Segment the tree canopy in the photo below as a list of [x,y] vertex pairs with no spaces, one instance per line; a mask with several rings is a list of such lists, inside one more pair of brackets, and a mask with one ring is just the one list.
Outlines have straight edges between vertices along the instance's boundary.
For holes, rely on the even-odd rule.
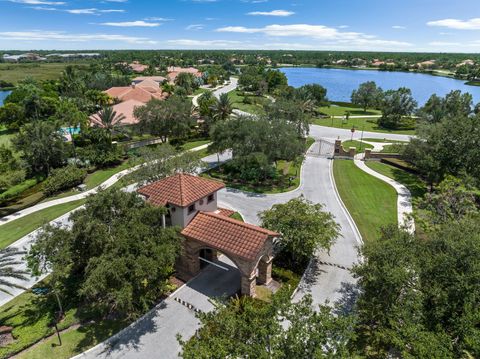
[[324,206],[320,204],[314,204],[306,200],[302,196],[291,200],[283,204],[276,204],[270,209],[261,213],[260,216],[263,227],[277,232],[281,234],[281,238],[278,244],[280,252],[278,260],[286,262],[289,267],[301,267],[306,264],[315,253],[320,249],[329,250],[339,235],[339,225],[335,222],[332,214],[324,211]]
[[146,203],[135,193],[128,193],[118,190],[106,190],[88,198],[85,207],[72,213],[70,217],[72,229],[48,225],[44,228],[30,250],[27,257],[29,266],[36,275],[50,269],[53,283],[63,295],[80,300],[95,307],[103,314],[115,313],[128,317],[134,317],[143,313],[169,289],[168,279],[173,273],[175,260],[180,251],[181,238],[176,227],[162,228],[162,217],[166,210]]

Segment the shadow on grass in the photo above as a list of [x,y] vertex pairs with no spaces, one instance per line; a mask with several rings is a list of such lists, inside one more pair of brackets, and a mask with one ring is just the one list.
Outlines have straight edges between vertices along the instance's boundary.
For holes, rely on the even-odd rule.
[[[111,355],[116,358],[115,352],[126,348],[136,350],[141,349],[141,338],[146,334],[156,332],[157,326],[155,319],[158,311],[165,309],[167,304],[163,301],[138,320],[128,326],[129,322],[125,320],[104,320],[100,322],[96,322],[79,328],[80,332],[84,333],[85,337],[79,342],[75,349],[76,352],[83,352],[93,346],[106,340],[105,346],[101,352],[96,354],[104,354]],[[121,328],[125,328],[120,334]]]
[[396,181],[402,184],[409,189],[413,198],[422,198],[427,191],[427,187],[425,183],[419,178],[413,174],[407,172],[401,169],[393,168],[392,173]]

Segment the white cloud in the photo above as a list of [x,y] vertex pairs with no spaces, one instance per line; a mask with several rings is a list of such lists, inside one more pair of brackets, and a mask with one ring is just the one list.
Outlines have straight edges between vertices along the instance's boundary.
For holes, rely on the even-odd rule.
[[397,25],[393,25],[392,28],[395,29],[402,30],[407,28],[405,26]]
[[104,13],[123,13],[126,11],[122,9],[105,9],[101,10],[96,8],[72,9],[60,9],[52,7],[38,6],[34,6],[36,7],[32,7],[32,9],[44,11],[55,11],[64,12],[72,14],[83,15],[100,15]]
[[293,50],[297,49],[300,50],[310,50],[315,48],[311,44],[289,43],[281,43],[277,42],[269,43],[263,43],[247,41],[221,40],[208,40],[186,39],[175,39],[173,40],[168,40],[167,43],[176,47],[204,49],[238,49],[242,50],[263,49],[270,49],[274,50],[278,49]]
[[192,25],[188,25],[185,29],[191,31],[198,31],[203,29],[204,27],[204,25],[202,24],[190,24]]
[[450,19],[445,19],[427,22],[427,25],[430,26],[444,27],[452,29],[463,30],[480,30],[480,18],[473,18],[468,20]]
[[131,44],[156,44],[157,42],[144,37],[137,37],[124,35],[108,34],[73,34],[65,32],[53,31],[33,30],[35,31],[14,31],[0,32],[0,36],[5,40],[28,41],[50,41],[73,42],[110,41],[125,42]]
[[328,45],[332,48],[338,48],[347,49],[350,47],[358,49],[375,49],[377,48],[393,50],[399,50],[399,48],[410,48],[411,44],[407,42],[386,40],[379,39],[375,36],[356,32],[347,32],[321,25],[296,24],[286,25],[280,25],[276,24],[258,28],[251,28],[240,26],[229,26],[217,29],[216,32],[223,32],[249,34],[263,34],[272,37],[292,37],[307,38],[317,40],[314,45],[318,48]]
[[287,17],[295,14],[294,12],[285,10],[273,10],[268,12],[262,11],[255,11],[247,13],[247,15],[256,16],[268,16]]
[[349,25],[342,25],[338,26],[338,28],[342,29],[349,28]]
[[26,4],[31,5],[63,5],[67,3],[65,2],[49,1],[35,0],[7,0],[14,3]]
[[134,21],[118,22],[110,22],[100,23],[100,25],[108,26],[121,27],[156,27],[162,24],[156,23],[148,22],[141,20],[138,21]]
[[175,19],[160,17],[148,17],[143,20],[150,21],[172,21]]

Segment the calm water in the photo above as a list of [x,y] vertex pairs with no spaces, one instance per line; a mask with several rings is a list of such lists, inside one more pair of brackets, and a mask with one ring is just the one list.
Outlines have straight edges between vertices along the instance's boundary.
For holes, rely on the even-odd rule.
[[424,104],[433,93],[443,96],[453,90],[459,90],[472,94],[475,103],[480,102],[480,87],[466,85],[463,81],[442,77],[423,74],[402,72],[391,72],[367,70],[319,69],[321,68],[280,68],[280,70],[286,74],[289,84],[294,87],[299,87],[306,84],[317,83],[328,89],[327,95],[330,100],[337,101],[344,101],[349,102],[353,90],[358,88],[359,84],[369,81],[375,81],[377,85],[381,87],[385,90],[406,87],[412,90],[413,95],[420,105]]
[[0,106],[4,105],[3,104],[4,99],[12,92],[10,91],[0,91]]

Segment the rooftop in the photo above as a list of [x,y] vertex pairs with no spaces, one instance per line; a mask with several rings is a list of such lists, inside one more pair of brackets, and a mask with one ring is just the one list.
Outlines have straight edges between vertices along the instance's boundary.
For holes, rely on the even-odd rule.
[[[134,115],[134,110],[136,107],[140,107],[144,105],[144,103],[139,101],[133,100],[129,100],[122,102],[113,106],[113,110],[119,115],[122,114],[126,117],[120,122],[120,125],[130,125],[138,123],[138,121]],[[102,126],[101,122],[99,119],[99,113],[90,116],[90,121],[92,125]]]
[[199,212],[189,224],[180,232],[187,238],[204,243],[213,249],[217,249],[226,254],[230,254],[236,256],[249,260],[255,260],[263,248],[266,241],[270,238],[279,236],[278,233],[233,219],[222,215],[210,212]]
[[147,201],[155,205],[164,206],[168,203],[181,207],[186,207],[199,200],[225,187],[223,183],[188,174],[176,174],[176,175],[168,177],[145,186],[138,189],[138,193],[147,197]]

